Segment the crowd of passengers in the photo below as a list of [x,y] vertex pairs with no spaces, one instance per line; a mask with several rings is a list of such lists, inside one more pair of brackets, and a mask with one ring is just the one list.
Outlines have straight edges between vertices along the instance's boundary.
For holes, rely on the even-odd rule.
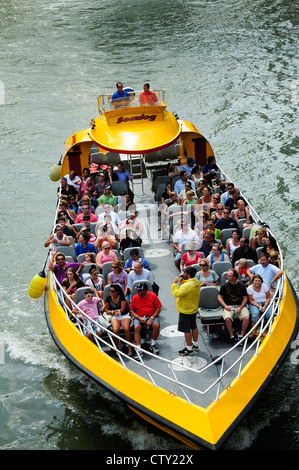
[[[249,326],[251,316],[251,328],[270,303],[271,297],[277,285],[277,281],[283,274],[278,246],[275,239],[269,235],[266,228],[255,224],[246,200],[242,196],[240,191],[231,181],[222,181],[214,155],[207,159],[207,165],[200,167],[192,158],[188,158],[186,165],[182,168],[171,165],[168,175],[170,180],[166,185],[161,197],[163,208],[161,218],[161,230],[172,226],[174,254],[174,264],[182,274],[189,266],[197,267],[196,277],[202,286],[217,286],[219,289],[218,302],[224,309],[223,318],[232,343],[240,342]],[[241,325],[241,333],[236,336],[232,328],[234,312],[238,315]],[[227,273],[224,279],[217,274],[216,266],[223,261],[227,262]],[[228,239],[223,237],[224,229],[232,229]],[[266,314],[267,319],[271,314],[271,307]],[[167,232],[163,234],[164,238],[168,236]],[[255,337],[253,332],[249,338]],[[247,237],[246,232],[251,234]]]
[[[54,270],[57,280],[68,297],[64,296],[64,302],[75,315],[80,311],[71,305],[69,298],[75,302],[77,290],[81,287],[93,288],[85,291],[85,299],[78,304],[83,312],[89,312],[88,317],[83,318],[86,336],[93,340],[92,332],[102,336],[101,325],[88,320],[108,313],[114,333],[118,335],[121,325],[128,342],[131,337],[130,327],[132,315],[134,322],[134,339],[136,345],[140,345],[140,331],[144,324],[152,329],[151,353],[158,354],[159,314],[162,306],[158,296],[158,288],[153,279],[150,263],[139,255],[144,229],[134,202],[134,195],[130,187],[131,175],[121,161],[115,170],[113,165],[85,168],[81,177],[72,172],[61,179],[57,192],[59,205],[55,229],[45,242],[46,247],[51,245],[51,258],[48,269]],[[244,229],[255,225],[247,204],[234,184],[219,178],[219,171],[214,157],[209,157],[206,165],[202,168],[190,157],[184,166],[169,165],[168,180],[161,198],[161,210],[160,227],[163,237],[169,236],[168,229],[172,226],[175,265],[182,277],[189,266],[197,268],[196,278],[203,289],[207,285],[220,287],[218,299],[224,310],[225,323],[232,342],[236,341],[232,327],[232,317],[226,313],[242,305],[240,319],[243,325],[239,339],[243,336],[249,323],[249,312],[253,325],[270,302],[272,289],[276,286],[276,281],[282,274],[277,243],[261,225],[251,238],[242,236]],[[222,282],[212,265],[222,261],[229,261],[231,265],[226,282]],[[128,189],[117,197],[112,191],[112,183],[118,180],[125,181]],[[61,246],[74,246],[74,260],[68,262]],[[231,236],[223,246],[222,230],[232,228]],[[105,280],[102,273],[105,262],[111,262],[111,270]],[[126,248],[130,248],[130,257],[124,263],[121,256]],[[132,297],[132,286],[134,281],[139,281],[136,294]],[[104,300],[104,287],[110,285],[108,297]],[[171,206],[176,206],[177,212],[171,212]],[[134,356],[130,346],[127,354]],[[248,267],[248,260],[252,260],[253,266]],[[261,246],[262,250],[258,257],[257,250]],[[121,217],[122,211],[127,216]],[[152,291],[147,288],[150,283]],[[233,288],[231,281],[233,273]]]

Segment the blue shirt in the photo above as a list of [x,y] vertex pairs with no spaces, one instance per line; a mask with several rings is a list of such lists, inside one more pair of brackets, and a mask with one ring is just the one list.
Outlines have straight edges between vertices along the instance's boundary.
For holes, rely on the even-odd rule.
[[[174,191],[179,195],[179,193],[183,190],[185,190],[185,182],[184,182],[180,179],[178,180],[177,180],[174,187]],[[195,190],[195,185],[193,181],[191,180],[189,180],[187,181],[191,183],[191,187],[194,192]]]
[[[148,270],[151,271],[151,268],[148,261],[146,259],[142,258],[136,261],[141,261],[143,263],[143,267]],[[124,269],[133,268],[133,263],[134,263],[131,257],[125,262]]]
[[[272,280],[279,270],[275,265],[269,263],[266,267],[264,267],[260,264],[258,264],[252,267],[250,267],[250,272],[254,274],[259,274],[262,278],[265,283],[270,289],[270,285]],[[277,284],[275,281],[274,286],[275,288]]]
[[129,171],[127,170],[122,171],[116,170],[115,173],[118,177],[118,180],[121,181],[125,181],[128,186],[129,186],[129,182],[131,178],[131,175]]
[[85,249],[80,242],[76,245],[75,252],[76,257],[80,254],[84,253],[88,253],[91,252],[96,254],[96,252],[95,248],[93,244],[89,243],[86,244]]
[[115,100],[128,97],[129,100],[130,96],[128,92],[124,91],[120,92],[118,90],[114,93],[113,94],[111,100],[112,104]]

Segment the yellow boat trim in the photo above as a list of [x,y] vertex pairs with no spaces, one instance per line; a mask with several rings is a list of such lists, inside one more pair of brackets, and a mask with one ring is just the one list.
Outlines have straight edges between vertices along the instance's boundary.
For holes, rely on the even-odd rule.
[[56,294],[52,287],[50,278],[48,294],[48,305],[51,324],[56,336],[67,353],[79,363],[81,367],[111,389],[124,397],[128,403],[135,403],[134,409],[138,403],[139,410],[149,410],[150,415],[167,423],[175,429],[182,429],[182,434],[189,435],[191,440],[216,448],[235,422],[239,421],[244,411],[263,386],[281,358],[294,330],[296,321],[296,304],[288,281],[285,282],[284,295],[280,307],[280,315],[276,317],[272,326],[271,335],[266,337],[260,347],[258,355],[253,357],[243,369],[239,378],[235,378],[227,389],[219,396],[219,400],[212,403],[206,409],[194,404],[189,404],[186,400],[158,386],[154,386],[150,381],[125,368],[118,362],[99,350],[91,341],[81,335],[79,331],[71,322],[66,320],[66,315],[61,306],[57,304]]

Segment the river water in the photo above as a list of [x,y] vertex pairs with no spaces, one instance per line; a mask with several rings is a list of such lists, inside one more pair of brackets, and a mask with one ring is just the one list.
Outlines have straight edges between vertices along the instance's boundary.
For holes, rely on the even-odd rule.
[[[49,180],[49,169],[59,160],[65,139],[75,131],[89,127],[90,119],[97,117],[97,94],[114,91],[117,79],[138,90],[146,80],[154,88],[165,89],[168,108],[196,125],[211,143],[219,163],[245,194],[280,242],[285,256],[286,271],[299,292],[298,255],[299,204],[298,199],[298,113],[299,91],[298,68],[298,7],[293,0],[146,0],[84,0],[2,0],[0,4],[1,53],[0,57],[1,201],[0,343],[5,358],[0,365],[0,448],[7,450],[103,449],[108,450],[125,449],[130,450],[185,449],[180,443],[141,422],[109,393],[99,388],[68,363],[53,344],[46,327],[42,299],[31,300],[27,292],[32,277],[42,269],[47,254],[43,244],[51,229],[57,184]],[[225,444],[225,449],[299,449],[298,365],[288,359],[258,403]],[[16,242],[21,244],[21,252],[16,251]]]

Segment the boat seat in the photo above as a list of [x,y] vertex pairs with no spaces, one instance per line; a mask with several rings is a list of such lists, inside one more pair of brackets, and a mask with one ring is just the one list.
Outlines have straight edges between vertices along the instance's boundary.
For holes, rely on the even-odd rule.
[[125,249],[123,253],[124,261],[125,263],[130,257],[131,256],[130,253],[132,249],[137,249],[141,258],[144,258],[144,252],[142,248],[140,247],[130,247]]
[[102,272],[102,274],[104,278],[105,283],[107,284],[107,278],[109,273],[112,272],[112,261],[108,261],[108,262],[103,263]]
[[76,259],[75,252],[75,250],[74,246],[71,245],[67,246],[60,245],[57,250],[57,252],[63,253],[66,256],[71,256],[73,260],[73,263]]
[[111,187],[112,185],[112,192],[114,196],[118,196],[119,195],[123,192],[128,193],[128,188],[127,184],[123,181],[119,180],[121,181],[113,181]]
[[95,297],[96,296],[96,292],[94,288],[92,287],[86,286],[77,289],[75,298],[75,302],[77,305],[80,301],[85,299],[84,295],[87,288],[88,289],[93,289],[94,293]]
[[[247,259],[247,267],[249,267],[249,268],[255,265],[256,263],[251,259]],[[235,266],[233,267],[237,267],[238,265],[239,260],[238,259],[235,263]]]
[[[82,253],[80,255],[79,253],[77,260],[79,261],[77,262],[83,263],[85,259],[84,257],[86,253]],[[91,264],[95,264],[95,260],[94,263]]]
[[117,165],[121,160],[119,153],[116,153],[108,151],[106,153],[106,164]]
[[232,268],[232,263],[229,261],[220,261],[218,262],[214,262],[212,266],[212,270],[215,271],[219,278],[221,279],[222,274]]
[[148,288],[149,291],[153,292],[153,289],[151,283],[147,280],[140,279],[133,282],[131,290],[132,298],[137,292],[137,286],[140,282],[145,283],[147,284]]
[[261,247],[258,247],[256,250],[257,256],[259,261],[261,253],[264,251],[266,251],[265,248]]
[[85,273],[89,273],[89,268],[90,270],[91,266],[95,266],[98,272],[99,276],[103,278],[103,276],[104,275],[100,274],[100,271],[98,267],[95,263],[90,263],[92,264],[88,264],[84,265],[80,272],[80,275],[87,274]]
[[250,235],[252,227],[246,227],[242,229],[242,237],[246,238],[250,238]]
[[[220,278],[220,282],[219,289],[227,280],[227,272],[229,271],[226,271],[222,273]],[[242,279],[240,275],[238,273],[238,282],[239,280],[242,284]]]
[[220,324],[224,324],[223,313],[223,308],[220,304],[218,300],[218,296],[219,292],[216,286],[206,286],[201,288],[199,301],[198,308],[198,316],[202,324],[203,325],[207,326],[208,334],[208,338],[210,333],[210,326]]
[[165,188],[165,184],[163,183],[161,184],[159,184],[156,190],[155,195],[154,197],[157,203],[160,204],[161,204],[162,193],[164,192]]
[[[104,288],[103,294],[103,298],[104,302],[106,301],[108,296],[109,296],[109,290],[111,286],[111,284],[107,284]],[[117,283],[120,287],[121,287],[121,285]]]
[[155,194],[157,191],[158,186],[161,184],[163,184],[165,189],[165,187],[166,183],[170,183],[171,182],[169,176],[167,175],[159,175],[161,176],[157,176],[153,183],[152,189]]
[[[91,222],[90,225],[91,232],[94,236],[95,234],[95,228],[97,224],[97,222]],[[79,232],[82,228],[85,225],[82,223],[77,223],[79,224],[74,224],[77,232]]]
[[161,161],[169,160],[173,160],[177,157],[175,153],[174,146],[172,145],[170,146],[160,150],[160,157]]
[[239,219],[237,223],[238,223],[239,230],[242,232],[243,230],[243,226],[246,220],[245,218],[241,218],[243,219]]
[[171,179],[172,185],[172,190],[174,190],[175,183],[180,179],[180,175],[175,175],[177,176],[173,176]]
[[90,163],[95,163],[99,165],[105,164],[106,162],[105,155],[102,153],[100,152],[90,153]]
[[225,247],[228,240],[231,236],[233,230],[236,230],[236,228],[226,228],[228,229],[223,229],[221,233],[222,233],[222,245]]
[[205,254],[202,252],[200,252],[201,245],[202,247],[202,242],[198,241],[190,242],[191,241],[187,241],[183,243],[181,248],[182,252],[181,250],[182,256],[187,250],[188,245],[191,243],[195,245],[195,250],[198,251],[199,251],[201,255],[202,258],[206,258]]

